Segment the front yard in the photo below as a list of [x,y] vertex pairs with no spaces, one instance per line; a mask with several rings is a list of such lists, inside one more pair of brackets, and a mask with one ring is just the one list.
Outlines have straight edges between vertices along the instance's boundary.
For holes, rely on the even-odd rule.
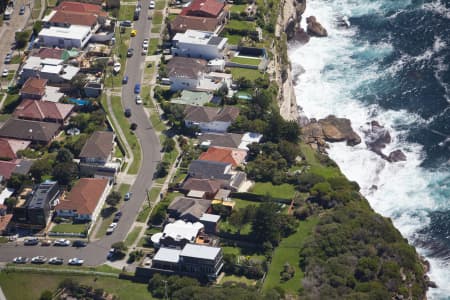
[[84,232],[89,228],[89,224],[82,224],[64,223],[59,223],[61,224],[56,224],[52,227],[51,232],[66,233],[80,233],[80,234]]

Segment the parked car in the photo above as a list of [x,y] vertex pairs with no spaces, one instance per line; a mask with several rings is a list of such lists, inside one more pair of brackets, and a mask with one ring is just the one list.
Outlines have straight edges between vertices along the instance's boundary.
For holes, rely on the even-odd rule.
[[85,247],[87,246],[87,242],[80,240],[75,240],[72,244],[73,247]]
[[24,15],[25,13],[25,7],[23,4],[20,8],[19,13],[19,15]]
[[2,73],[2,77],[7,77],[9,73],[8,69],[4,69]]
[[28,238],[24,240],[24,245],[29,246],[33,246],[39,244],[39,240],[36,238]]
[[11,63],[12,58],[12,54],[10,51],[5,57],[4,63],[7,64]]
[[131,117],[131,109],[130,108],[126,108],[124,113],[127,118]]
[[115,222],[114,222],[110,224],[107,229],[106,234],[112,234],[117,227],[118,224]]
[[148,48],[149,44],[149,39],[144,39],[143,42],[142,47],[144,48]]
[[134,88],[134,92],[135,94],[139,94],[141,89],[141,85],[138,83],[136,83]]
[[112,260],[114,258],[116,250],[115,248],[110,248],[110,250],[108,252],[107,258],[108,260]]
[[63,258],[53,257],[49,259],[48,262],[50,264],[56,265],[60,265],[64,263],[64,259]]
[[129,57],[133,56],[134,52],[134,49],[133,48],[129,48],[127,51],[127,57]]
[[51,240],[41,240],[41,246],[49,246],[53,243],[52,242]]
[[149,5],[149,9],[155,9],[155,1],[151,0],[153,1],[150,1]]
[[74,265],[81,266],[84,262],[84,260],[79,258],[71,258],[70,260],[69,258],[68,264],[70,265]]
[[14,263],[19,264],[24,264],[28,262],[28,258],[26,257],[15,257],[13,260]]
[[118,212],[114,215],[113,222],[116,222],[117,223],[120,219],[122,215],[122,212],[118,211],[120,212]]
[[140,95],[136,95],[135,101],[137,105],[138,104],[139,105],[143,103],[142,99]]
[[46,262],[47,260],[48,259],[44,256],[36,256],[31,259],[31,263],[38,264],[42,264]]
[[133,37],[135,37],[137,35],[137,31],[138,30],[135,29],[131,30],[130,36]]
[[135,122],[131,123],[130,128],[130,130],[135,131],[136,130],[138,126],[137,123],[133,123]]
[[122,84],[127,84],[128,82],[128,75],[125,75],[122,80]]
[[124,200],[126,201],[130,200],[131,196],[132,196],[132,192],[127,192],[124,196]]
[[143,49],[142,47],[141,55],[146,55],[148,51],[148,48],[144,47]]
[[128,20],[127,20],[120,22],[120,26],[125,27],[131,27],[132,25],[132,21]]
[[59,239],[54,242],[54,246],[61,246],[65,247],[66,246],[70,246],[71,244],[71,242],[69,240],[65,239]]

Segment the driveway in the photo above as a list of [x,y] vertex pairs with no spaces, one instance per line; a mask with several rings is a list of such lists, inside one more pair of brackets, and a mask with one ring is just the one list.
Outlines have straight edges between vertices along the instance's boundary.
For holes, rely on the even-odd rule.
[[153,177],[157,164],[161,158],[160,145],[159,140],[142,105],[136,105],[134,98],[135,96],[133,91],[135,83],[141,83],[145,61],[145,55],[140,55],[142,41],[149,37],[151,21],[147,19],[149,0],[143,0],[141,14],[139,21],[134,21],[134,28],[138,30],[137,36],[131,39],[131,45],[135,50],[135,54],[127,60],[125,72],[129,77],[129,83],[123,87],[122,94],[122,103],[124,107],[131,109],[132,113],[130,120],[138,125],[137,129],[135,132],[140,142],[143,156],[140,169],[135,181],[130,190],[133,194],[132,198],[124,203],[121,209],[123,214],[114,233],[94,242],[90,243],[84,248],[62,247],[22,246],[15,246],[14,243],[0,246],[0,261],[10,261],[17,256],[25,256],[30,257],[39,255],[43,255],[48,257],[57,256],[63,258],[67,261],[70,257],[78,257],[84,259],[86,265],[98,265],[105,262],[108,250],[113,243],[120,241],[124,241],[128,232],[133,224],[142,205],[147,198],[147,191],[151,188]]

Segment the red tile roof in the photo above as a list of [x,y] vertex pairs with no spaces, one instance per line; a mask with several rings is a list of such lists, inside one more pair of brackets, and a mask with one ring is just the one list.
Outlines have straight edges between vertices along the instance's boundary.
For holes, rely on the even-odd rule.
[[54,9],[59,11],[80,12],[98,13],[102,12],[102,8],[98,5],[85,3],[68,1],[65,1],[61,3],[55,8]]
[[65,104],[46,101],[39,101],[27,99],[24,99],[16,108],[13,115],[19,118],[33,120],[40,120],[38,121],[49,120],[64,121],[72,111],[74,105],[70,104]]
[[63,11],[59,10],[61,11],[57,11],[49,21],[52,23],[59,23],[75,25],[94,26],[97,22],[97,16],[93,13],[76,12],[68,11]]
[[21,89],[20,92],[23,93],[35,95],[43,96],[45,95],[45,91],[48,80],[46,79],[42,79],[34,77],[31,77],[26,80]]
[[225,3],[215,0],[194,0],[190,6],[183,8],[180,14],[184,16],[188,16],[209,17],[214,18],[218,17],[225,7]]
[[7,139],[1,138],[0,139],[0,159],[15,159],[16,157],[16,155]]
[[214,32],[219,24],[219,20],[215,18],[198,17],[178,15],[170,24],[170,30],[174,33],[183,33],[189,29],[194,30],[207,31]]
[[13,161],[0,161],[0,176],[3,176],[4,179],[8,179],[11,177],[12,173],[16,167],[17,163],[21,160],[15,160]]
[[228,163],[232,164],[234,168],[235,167],[243,163],[247,154],[248,153],[244,150],[228,148],[214,147],[210,147],[207,152],[202,153],[198,160],[212,161]]
[[75,185],[65,199],[61,200],[59,204],[56,206],[56,210],[75,210],[79,214],[92,214],[95,210],[101,197],[106,189],[108,183],[108,179],[90,178],[81,178]]
[[33,49],[30,55],[31,56],[36,56],[41,58],[42,59],[48,58],[57,59],[61,59],[64,49],[52,48],[41,48],[37,49]]
[[0,216],[0,232],[2,232],[6,230],[13,216],[13,214],[5,214],[7,215]]

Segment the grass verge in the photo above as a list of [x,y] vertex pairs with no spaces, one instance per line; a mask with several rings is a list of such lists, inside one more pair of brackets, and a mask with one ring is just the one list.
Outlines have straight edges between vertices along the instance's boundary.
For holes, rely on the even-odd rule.
[[127,236],[125,240],[125,244],[128,248],[129,247],[134,244],[134,243],[138,237],[143,227],[144,226],[135,226],[132,230]]

